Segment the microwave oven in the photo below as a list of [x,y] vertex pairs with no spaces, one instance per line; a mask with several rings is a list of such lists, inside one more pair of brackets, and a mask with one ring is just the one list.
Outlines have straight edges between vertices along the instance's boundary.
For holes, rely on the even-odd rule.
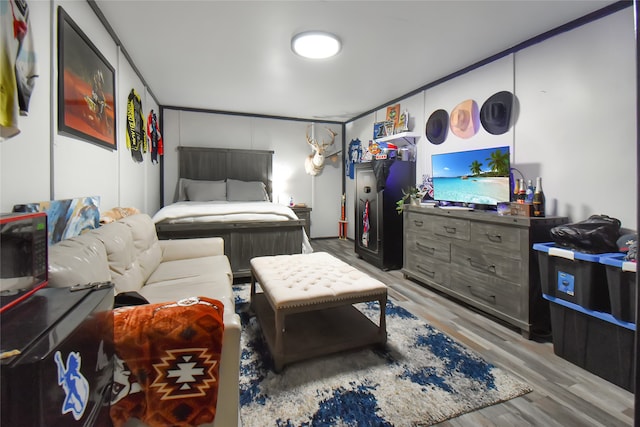
[[48,283],[48,257],[47,216],[43,211],[33,213],[20,213],[0,214],[0,313],[24,300]]

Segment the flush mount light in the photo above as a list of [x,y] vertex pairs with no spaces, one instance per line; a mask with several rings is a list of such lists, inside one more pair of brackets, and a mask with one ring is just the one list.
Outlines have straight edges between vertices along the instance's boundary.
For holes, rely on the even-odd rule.
[[307,32],[299,33],[292,38],[291,45],[293,51],[297,54],[304,57],[314,59],[322,59],[331,57],[337,54],[341,48],[341,43],[338,37],[329,33],[317,31],[309,31]]

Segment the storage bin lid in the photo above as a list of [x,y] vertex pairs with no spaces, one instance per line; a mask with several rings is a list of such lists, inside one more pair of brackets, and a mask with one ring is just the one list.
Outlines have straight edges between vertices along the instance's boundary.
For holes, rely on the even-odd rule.
[[603,254],[590,254],[577,251],[557,246],[554,242],[549,242],[547,243],[537,243],[533,245],[533,249],[536,250],[547,253],[551,256],[555,256],[560,257],[571,260],[579,260],[591,262],[599,262],[600,258]]
[[619,268],[625,272],[636,272],[637,265],[636,262],[628,261],[624,260],[625,254],[621,253],[614,253],[610,254],[605,254],[601,256],[599,262],[602,264]]

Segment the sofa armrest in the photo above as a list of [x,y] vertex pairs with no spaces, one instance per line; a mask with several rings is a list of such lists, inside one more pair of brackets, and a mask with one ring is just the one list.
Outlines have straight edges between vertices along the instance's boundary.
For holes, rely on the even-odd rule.
[[171,261],[175,260],[196,258],[208,256],[224,255],[224,240],[220,237],[211,237],[207,238],[197,238],[166,240],[159,240],[160,247],[162,251],[162,261]]

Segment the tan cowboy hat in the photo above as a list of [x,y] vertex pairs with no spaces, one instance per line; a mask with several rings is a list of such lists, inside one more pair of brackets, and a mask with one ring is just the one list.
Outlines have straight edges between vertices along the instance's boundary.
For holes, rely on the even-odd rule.
[[458,104],[453,110],[450,115],[450,130],[458,137],[466,139],[471,137],[477,133],[480,123],[478,105],[474,100],[469,99]]

